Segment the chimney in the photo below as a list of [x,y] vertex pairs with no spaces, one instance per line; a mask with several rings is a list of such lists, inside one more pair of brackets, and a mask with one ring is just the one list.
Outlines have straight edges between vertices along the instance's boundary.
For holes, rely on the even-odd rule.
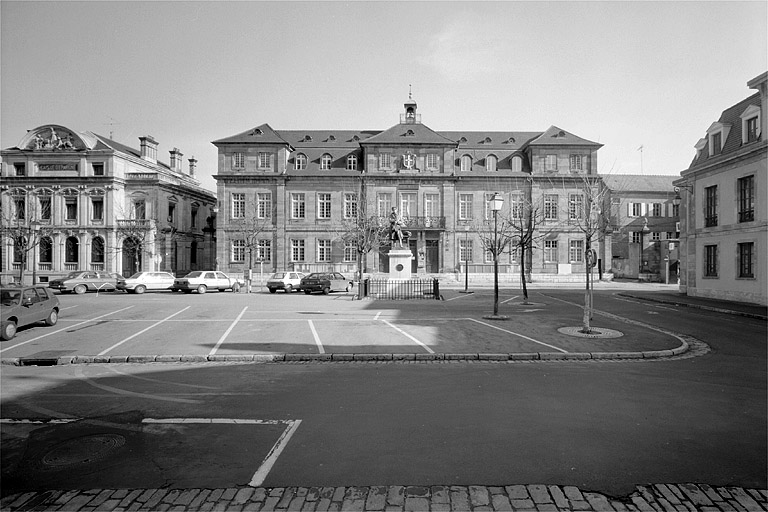
[[145,160],[149,161],[153,163],[157,163],[157,148],[158,144],[152,136],[148,135],[143,137],[139,137],[141,144],[141,158]]
[[178,172],[182,172],[182,157],[183,155],[178,148],[174,148],[170,152],[170,166],[171,170]]
[[189,174],[191,177],[195,177],[196,168],[197,160],[196,160],[193,155],[189,160]]

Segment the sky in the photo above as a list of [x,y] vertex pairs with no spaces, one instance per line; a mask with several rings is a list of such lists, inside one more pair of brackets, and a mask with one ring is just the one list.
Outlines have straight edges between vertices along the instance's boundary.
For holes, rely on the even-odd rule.
[[384,130],[398,123],[410,87],[423,123],[434,130],[543,131],[552,125],[603,145],[598,154],[598,172],[616,174],[677,175],[688,167],[695,153],[694,146],[723,110],[755,93],[745,83],[768,69],[768,1],[538,1],[316,2],[48,1],[0,1],[0,147],[9,149],[20,142],[27,130],[46,124],[60,124],[76,131],[90,131],[138,149],[140,136],[152,135],[159,144],[158,159],[167,163],[171,149],[179,148],[185,161],[194,155],[201,186],[216,191],[217,148],[210,143],[266,123],[275,129]]

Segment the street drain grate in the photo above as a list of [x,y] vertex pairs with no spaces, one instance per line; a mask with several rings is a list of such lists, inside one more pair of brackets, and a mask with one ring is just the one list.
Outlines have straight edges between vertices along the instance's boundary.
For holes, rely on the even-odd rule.
[[115,434],[96,434],[79,437],[62,442],[43,456],[42,463],[45,467],[56,468],[61,468],[90,463],[100,460],[107,456],[111,451],[124,445],[126,440],[123,436]]

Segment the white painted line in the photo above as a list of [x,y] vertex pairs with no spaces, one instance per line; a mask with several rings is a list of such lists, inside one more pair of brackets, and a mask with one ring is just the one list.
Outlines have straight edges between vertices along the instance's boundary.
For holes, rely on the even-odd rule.
[[380,311],[375,315],[374,320],[378,320],[382,312]]
[[514,296],[501,302],[503,304],[515,299],[519,297],[519,294],[518,296]]
[[85,376],[80,368],[78,368],[74,371],[77,377],[95,388],[103,390],[114,394],[153,400],[173,402],[192,404],[197,404],[201,402],[197,400],[169,397],[146,393],[140,393],[117,388],[101,384]]
[[312,320],[308,320],[308,323],[313,335],[314,339],[319,351],[319,353],[323,354],[326,352],[325,351],[318,334],[315,328]]
[[272,448],[267,456],[259,467],[248,485],[254,487],[260,487],[271,470],[285,446],[301,423],[301,420],[288,421],[288,426]]
[[424,348],[427,352],[431,353],[435,353],[433,350],[423,343],[401,329],[392,324],[386,320],[381,320],[381,321],[402,334]]
[[534,339],[527,336],[504,329],[502,329],[494,325],[484,322],[482,322],[473,318],[467,318],[470,320],[477,323],[511,334],[520,337],[538,344],[540,344],[559,351],[565,353],[569,353],[565,350],[560,348]]
[[220,346],[233,329],[238,322],[242,317],[249,306],[245,306],[238,316],[231,324],[217,342],[208,355],[214,355]]
[[79,306],[79,304],[69,306],[60,308],[61,310],[70,309],[74,308]]
[[5,424],[64,424],[79,421],[79,418],[67,418],[69,419],[54,418],[46,420],[32,419],[15,419],[1,418],[0,423]]
[[190,308],[192,306],[187,306],[181,310],[161,320],[156,322],[148,327],[126,338],[103,351],[96,355],[102,356],[106,354],[115,348],[132,339],[173,317],[177,315]]
[[225,424],[248,425],[274,425],[282,423],[292,423],[293,420],[270,420],[248,419],[226,418],[164,418],[160,419],[148,418],[144,418],[141,423],[158,424]]
[[46,337],[55,334],[68,330],[86,323],[91,322],[122,311],[132,308],[134,306],[129,306],[91,319],[85,320],[70,326],[47,333],[37,337],[31,339],[0,350],[0,354],[1,353],[14,348]]

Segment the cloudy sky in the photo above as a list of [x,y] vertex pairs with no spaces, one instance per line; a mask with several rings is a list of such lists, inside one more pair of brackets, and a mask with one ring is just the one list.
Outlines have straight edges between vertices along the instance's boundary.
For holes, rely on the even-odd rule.
[[138,148],[140,135],[152,135],[159,143],[159,158],[167,163],[170,150],[178,146],[185,159],[196,156],[202,185],[214,191],[217,155],[211,142],[268,122],[275,129],[340,129],[383,130],[397,123],[411,85],[423,123],[435,130],[497,130],[542,131],[553,125],[605,145],[599,152],[599,170],[604,173],[678,174],[690,164],[696,143],[724,109],[754,93],[745,83],[768,69],[767,2],[667,1],[381,2],[166,2],[70,1],[0,1],[0,100],[2,149],[17,145],[27,130],[49,123],[114,137],[116,141]]

